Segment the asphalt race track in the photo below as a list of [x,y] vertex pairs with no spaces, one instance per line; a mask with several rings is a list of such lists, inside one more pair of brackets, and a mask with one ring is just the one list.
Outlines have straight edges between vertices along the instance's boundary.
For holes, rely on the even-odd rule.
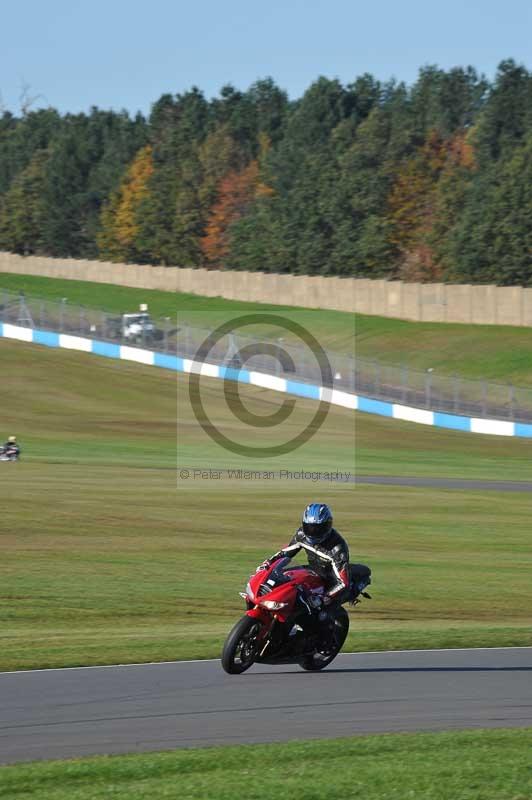
[[141,665],[0,673],[0,763],[111,753],[120,753],[247,742],[266,742],[302,738],[318,738],[395,731],[430,731],[458,728],[532,726],[532,647],[522,648],[433,651],[411,651],[341,655],[323,673],[306,673],[297,667],[254,667],[242,676],[227,676],[217,661],[181,662]]
[[355,475],[349,482],[361,484],[372,484],[392,486],[405,486],[415,488],[432,488],[475,491],[477,490],[488,491],[519,492],[532,492],[532,482],[463,479],[423,477],[363,476]]
[[[324,483],[334,482],[354,484],[370,484],[390,486],[402,486],[414,488],[427,488],[475,491],[523,492],[532,493],[532,482],[522,481],[495,480],[407,476],[379,476],[348,474],[347,478],[333,479],[321,479]],[[210,467],[189,467],[185,469],[192,474],[196,472],[209,472]],[[216,468],[214,471],[225,476],[231,477],[230,473],[235,470]]]

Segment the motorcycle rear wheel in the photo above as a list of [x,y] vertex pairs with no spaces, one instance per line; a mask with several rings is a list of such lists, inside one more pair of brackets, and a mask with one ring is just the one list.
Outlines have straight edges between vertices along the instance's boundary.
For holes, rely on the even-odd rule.
[[320,671],[330,664],[339,653],[347,637],[349,630],[349,617],[345,609],[341,607],[335,612],[334,645],[326,651],[322,652],[318,651],[310,655],[305,656],[298,664],[306,671]]
[[257,652],[257,635],[259,631],[259,623],[254,619],[248,616],[244,616],[238,621],[229,634],[224,645],[221,661],[223,669],[229,674],[240,674],[247,670],[254,663]]

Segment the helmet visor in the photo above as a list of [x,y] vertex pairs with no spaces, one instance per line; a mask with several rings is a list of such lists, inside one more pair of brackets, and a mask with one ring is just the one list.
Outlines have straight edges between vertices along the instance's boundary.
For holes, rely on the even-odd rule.
[[309,523],[303,522],[303,532],[311,544],[318,544],[326,538],[331,529],[331,520],[326,520],[325,522],[319,523]]

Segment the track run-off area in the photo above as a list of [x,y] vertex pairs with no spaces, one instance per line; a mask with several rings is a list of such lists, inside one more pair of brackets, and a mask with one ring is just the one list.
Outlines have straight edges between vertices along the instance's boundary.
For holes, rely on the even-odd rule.
[[[186,383],[163,370],[16,343],[0,342],[5,369],[12,376],[3,393],[10,427],[22,440],[24,459],[1,472],[7,503],[2,545],[3,647],[0,680],[0,763],[231,744],[316,739],[394,731],[425,731],[532,726],[532,652],[530,636],[529,496],[532,466],[526,441],[446,431],[334,409],[312,442],[271,466],[274,470],[340,471],[351,476],[347,483],[306,480],[200,480],[176,478],[176,449],[180,468],[263,468],[259,462],[243,463],[214,447],[191,413]],[[216,656],[227,633],[242,611],[238,593],[254,566],[286,542],[307,503],[316,496],[326,497],[356,559],[370,563],[374,572],[374,600],[359,609],[346,650],[390,650],[342,655],[322,674],[307,674],[298,667],[255,667],[242,676],[225,676],[218,660],[174,661]],[[235,436],[242,432],[220,400],[220,386],[206,381],[204,401],[217,424]],[[274,394],[251,387],[245,398],[257,414],[268,415],[279,403]],[[310,400],[302,400],[289,424],[290,437],[315,412]],[[476,646],[490,649],[430,651],[412,648]],[[129,666],[62,668],[69,664],[121,664]],[[256,443],[268,441],[269,434],[260,428]]]
[[[470,479],[409,476],[394,476],[360,475],[342,472],[340,477],[324,477],[323,473],[317,472],[313,482],[330,483],[340,483],[367,485],[393,486],[419,488],[430,488],[448,490],[512,492],[532,492],[532,482],[528,481],[490,480],[474,480]],[[221,469],[213,470],[208,467],[201,468],[190,468],[185,470],[193,480],[196,472],[196,478],[202,480],[200,476],[215,473],[217,478],[242,479],[231,474],[237,470]],[[313,474],[310,470],[298,474],[307,475],[310,480]]]
[[532,647],[342,654],[322,673],[306,673],[296,666],[255,666],[242,676],[227,676],[217,660],[11,672],[0,673],[0,763],[161,750],[175,748],[325,738],[383,732],[453,730],[469,728],[527,727],[532,725]]

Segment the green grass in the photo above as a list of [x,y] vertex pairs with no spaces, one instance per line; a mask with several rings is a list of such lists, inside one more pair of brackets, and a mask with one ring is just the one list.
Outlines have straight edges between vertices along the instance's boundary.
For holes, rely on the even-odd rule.
[[6,767],[0,772],[0,792],[3,800],[26,798],[33,800],[94,800],[106,797],[127,800],[151,798],[174,798],[181,800],[233,800],[243,795],[250,800],[271,800],[294,797],[304,800],[350,799],[363,797],[367,800],[528,800],[532,795],[532,729],[510,730],[439,733],[378,735],[331,740],[222,747],[124,756],[89,758],[63,762],[45,762]]
[[532,328],[522,327],[415,322],[371,316],[356,315],[356,352],[361,357],[377,359],[386,363],[407,365],[411,368],[425,370],[432,367],[435,374],[452,375],[505,383],[510,382],[523,386],[532,386]]
[[[3,519],[0,606],[1,669],[216,657],[228,630],[244,610],[238,594],[257,563],[287,541],[301,510],[317,490],[307,482],[238,485],[228,482],[193,482],[176,490],[172,473],[154,470],[30,465],[20,465],[2,480],[10,502]],[[360,487],[355,489],[325,486],[319,494],[333,505],[338,525],[349,541],[353,558],[371,563],[374,571],[374,598],[354,611],[348,649],[365,650],[417,647],[532,645],[529,614],[532,592],[529,578],[532,565],[529,543],[529,500],[527,496]]]
[[[210,438],[201,430],[191,412],[186,378],[165,370],[110,359],[0,340],[0,363],[4,377],[1,390],[0,438],[13,432],[21,436],[25,460],[44,462],[113,465],[123,465],[130,468],[190,466],[239,467],[243,459],[214,445]],[[519,480],[532,480],[530,440],[510,437],[485,436],[423,426],[332,407],[324,426],[308,444],[288,456],[269,462],[246,459],[245,466],[263,468],[343,469],[360,474],[430,476]],[[230,437],[244,442],[249,430],[243,423],[237,423],[221,397],[220,382],[206,379],[203,395],[206,408],[215,423]],[[253,441],[261,446],[294,437],[310,420],[315,411],[315,402],[297,399],[296,411],[278,431],[253,429]],[[282,395],[248,386],[243,393],[252,412],[267,416],[280,406]]]
[[[292,307],[227,300],[220,297],[206,297],[190,294],[141,289],[105,284],[0,273],[0,299],[2,289],[12,292],[23,291],[29,296],[59,301],[66,296],[69,303],[101,309],[116,314],[137,310],[140,303],[147,303],[153,318],[169,317],[173,319],[179,314],[179,322],[188,322],[191,326],[210,328],[238,315],[265,311],[288,316],[304,325],[317,337],[321,345],[342,352],[349,353],[353,351],[355,340],[354,315],[337,311],[298,309]],[[254,331],[268,334],[271,329],[258,326],[245,331],[251,335]],[[282,336],[290,339],[290,334],[283,331]]]
[[357,414],[355,418],[355,457],[357,475],[386,475],[432,477],[446,477],[469,479],[531,481],[532,477],[531,439],[464,433],[440,428],[409,423],[368,414]]
[[140,302],[148,302],[151,311],[156,317],[173,316],[179,308],[180,320],[190,316],[189,324],[210,326],[214,320],[221,321],[237,313],[264,310],[294,314],[307,324],[323,345],[346,353],[356,349],[358,356],[393,364],[405,364],[420,370],[434,369],[435,375],[455,375],[532,387],[532,328],[438,323],[424,323],[322,310],[312,311],[214,298],[114,286],[110,285],[0,273],[0,287],[12,291],[24,291],[28,294],[59,300],[65,296],[72,302],[105,309],[115,313],[135,309]]
[[[3,373],[1,423],[3,434],[18,433],[25,458],[18,464],[0,464],[3,497],[9,498],[2,511],[0,578],[0,669],[125,662],[216,656],[230,626],[243,611],[238,593],[256,564],[287,541],[305,504],[317,496],[332,504],[338,526],[348,539],[353,559],[366,561],[374,567],[374,600],[353,613],[349,649],[532,644],[529,616],[531,602],[530,498],[527,494],[412,489],[292,480],[179,479],[176,474],[176,435],[178,462],[188,466],[266,465],[239,459],[214,445],[199,428],[191,412],[183,377],[159,369],[0,340],[0,361]],[[267,468],[350,469],[355,454],[357,470],[393,474],[455,474],[467,477],[531,477],[529,446],[525,441],[448,432],[358,414],[354,431],[352,412],[333,408],[325,425],[307,447],[277,460]],[[236,436],[243,431],[229,417],[216,382],[207,380],[207,401],[217,423]],[[242,393],[256,413],[266,413],[281,396],[248,388]],[[290,426],[306,419],[310,401],[302,401]]]
[[19,436],[25,461],[111,464],[138,465],[141,459],[143,466],[174,467],[175,463],[176,422],[175,375],[169,371],[140,366],[122,361],[79,354],[75,352],[10,342],[2,338],[0,342],[0,362],[4,376],[2,383],[1,436],[13,430]]

